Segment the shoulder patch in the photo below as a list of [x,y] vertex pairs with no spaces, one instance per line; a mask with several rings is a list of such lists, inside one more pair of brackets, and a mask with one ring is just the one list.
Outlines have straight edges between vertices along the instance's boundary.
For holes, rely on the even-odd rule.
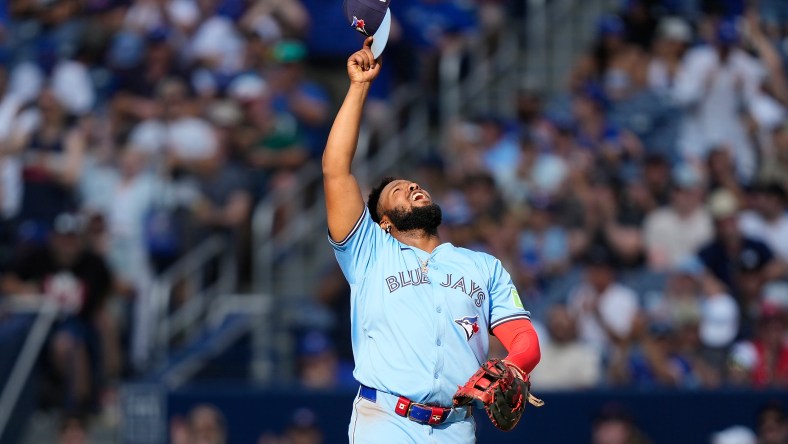
[[519,295],[518,291],[514,288],[512,288],[511,291],[511,296],[513,305],[518,308],[524,309],[524,306],[519,296]]

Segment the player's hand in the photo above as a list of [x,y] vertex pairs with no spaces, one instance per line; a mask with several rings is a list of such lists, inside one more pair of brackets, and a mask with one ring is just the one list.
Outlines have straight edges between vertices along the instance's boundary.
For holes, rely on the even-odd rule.
[[373,37],[368,37],[365,41],[361,50],[357,51],[349,57],[347,64],[348,75],[352,83],[356,83],[360,84],[371,83],[377,77],[380,72],[382,60],[375,60],[370,49],[373,41]]

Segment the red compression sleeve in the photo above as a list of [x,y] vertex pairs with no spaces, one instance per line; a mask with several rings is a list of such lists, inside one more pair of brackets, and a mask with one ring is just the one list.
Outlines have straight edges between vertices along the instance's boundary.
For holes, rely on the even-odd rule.
[[537,334],[530,321],[521,319],[516,319],[497,326],[492,333],[498,338],[509,353],[505,360],[514,364],[526,373],[530,373],[538,363],[541,357],[540,347]]

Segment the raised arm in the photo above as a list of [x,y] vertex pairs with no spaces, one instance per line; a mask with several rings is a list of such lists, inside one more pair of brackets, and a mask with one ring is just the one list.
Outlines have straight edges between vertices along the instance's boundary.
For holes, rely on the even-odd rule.
[[356,151],[363,108],[371,83],[380,72],[380,62],[375,60],[370,49],[373,37],[368,37],[364,43],[363,48],[349,57],[347,64],[347,69],[350,80],[349,90],[332,126],[323,155],[322,162],[328,221],[329,234],[334,241],[340,242],[349,234],[363,212],[364,204],[359,185],[351,173],[351,165]]

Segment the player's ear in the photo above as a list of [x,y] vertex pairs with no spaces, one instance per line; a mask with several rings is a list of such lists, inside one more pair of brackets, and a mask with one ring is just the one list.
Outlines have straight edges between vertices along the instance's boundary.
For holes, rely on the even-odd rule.
[[385,218],[381,219],[380,224],[379,224],[382,229],[388,233],[390,233],[392,226],[391,222],[386,218],[384,217]]

